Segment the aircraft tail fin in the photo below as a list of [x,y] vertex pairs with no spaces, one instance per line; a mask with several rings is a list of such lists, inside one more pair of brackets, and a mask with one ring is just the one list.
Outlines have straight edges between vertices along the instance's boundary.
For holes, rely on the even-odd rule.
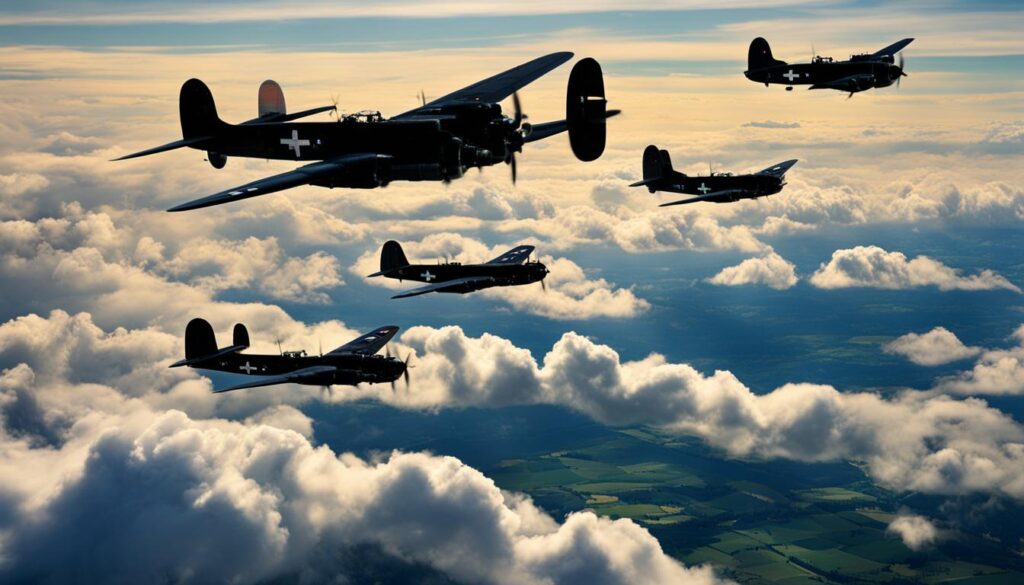
[[380,276],[410,265],[401,246],[397,241],[389,240],[383,245],[380,262],[380,271],[369,276]]
[[751,42],[748,53],[748,70],[752,71],[759,69],[773,66],[786,65],[786,62],[777,60],[773,57],[769,43],[763,37],[758,37]]
[[234,326],[233,333],[233,346],[237,347],[246,348],[250,347],[250,338],[247,329],[244,324],[239,323]]
[[258,92],[258,115],[260,118],[270,116],[286,114],[286,109],[285,100],[282,88],[276,81],[270,80],[265,80],[260,86]]
[[671,175],[674,171],[669,154],[667,150],[660,149],[655,145],[649,145],[645,150],[643,156],[643,180],[634,183],[629,186],[649,186],[654,183]]
[[193,78],[185,82],[181,88],[179,100],[179,109],[183,138],[187,140],[216,136],[227,124],[218,117],[214,100],[209,88],[200,80]]
[[203,367],[204,363],[238,352],[249,347],[249,336],[245,326],[241,324],[236,324],[233,333],[233,345],[222,349],[218,349],[214,332],[210,323],[201,318],[195,318],[187,324],[185,336],[185,358],[168,366],[172,368],[184,366],[197,367]]
[[217,345],[213,329],[209,322],[201,318],[195,318],[190,321],[186,327],[185,340],[185,352],[186,360],[192,360],[217,353]]
[[585,162],[596,160],[603,154],[606,144],[606,120],[620,113],[619,110],[608,110],[602,70],[598,62],[592,58],[585,58],[578,62],[571,71],[568,83],[566,101],[566,120],[571,149],[578,159]]

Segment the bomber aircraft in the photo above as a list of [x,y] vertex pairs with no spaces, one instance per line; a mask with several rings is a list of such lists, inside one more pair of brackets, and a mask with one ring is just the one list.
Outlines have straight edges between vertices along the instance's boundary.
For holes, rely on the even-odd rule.
[[903,39],[874,53],[854,55],[847,60],[835,60],[830,57],[814,56],[809,64],[791,64],[774,59],[768,42],[759,36],[751,42],[748,54],[748,69],[743,74],[752,81],[764,83],[766,87],[771,83],[786,85],[786,90],[791,91],[794,85],[810,85],[809,89],[831,89],[848,92],[850,98],[855,93],[874,88],[888,87],[895,83],[898,87],[901,78],[907,76],[901,51],[915,39],[911,38]]
[[[200,80],[191,78],[181,87],[179,105],[183,139],[115,159],[123,160],[187,147],[207,152],[207,160],[216,168],[223,168],[229,156],[316,162],[173,207],[169,211],[191,210],[258,196],[308,184],[331,188],[378,188],[395,181],[449,181],[462,177],[466,170],[505,163],[510,166],[513,184],[517,177],[516,155],[525,145],[567,131],[572,151],[581,162],[599,159],[607,143],[605,121],[620,111],[608,110],[601,67],[595,59],[585,58],[575,64],[568,79],[565,119],[530,125],[521,107],[517,91],[574,57],[570,51],[543,56],[429,102],[424,99],[420,107],[387,119],[375,111],[345,115],[332,122],[297,122],[293,120],[335,108],[330,105],[287,115],[280,85],[265,81],[259,92],[259,117],[237,125],[220,120],[210,89]],[[513,116],[504,114],[499,103],[512,95]]]
[[529,245],[518,246],[483,264],[463,264],[455,262],[448,262],[431,265],[409,263],[399,242],[387,240],[382,249],[379,272],[367,275],[371,277],[383,276],[389,278],[429,283],[425,286],[416,288],[394,296],[392,298],[405,298],[435,292],[463,294],[497,286],[506,286],[530,284],[539,281],[546,291],[544,279],[549,272],[545,265],[538,261],[529,261],[530,256],[535,248]]
[[692,198],[661,204],[661,207],[671,206],[705,201],[718,203],[738,201],[742,199],[752,199],[779,193],[785,185],[785,173],[798,161],[794,159],[782,162],[753,174],[737,175],[725,172],[717,173],[711,172],[709,176],[688,176],[673,169],[669,154],[666,150],[660,150],[656,145],[649,145],[645,150],[643,156],[643,180],[631,184],[630,187],[647,187],[650,192],[661,191],[696,195]]
[[249,347],[249,334],[243,323],[234,325],[232,346],[218,349],[212,326],[205,320],[197,317],[187,324],[185,336],[185,358],[171,365],[172,368],[184,366],[260,377],[256,380],[216,390],[215,393],[288,383],[319,386],[371,384],[387,382],[394,386],[396,380],[403,377],[408,385],[408,372],[410,355],[403,361],[391,356],[389,349],[386,356],[377,354],[399,330],[396,326],[381,327],[327,353],[316,356],[309,355],[304,351],[283,351],[278,355],[240,353]]

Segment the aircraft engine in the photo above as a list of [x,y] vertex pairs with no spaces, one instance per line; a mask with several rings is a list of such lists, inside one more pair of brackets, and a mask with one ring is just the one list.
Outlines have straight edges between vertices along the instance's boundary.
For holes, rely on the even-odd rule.
[[218,169],[222,169],[226,164],[227,160],[227,156],[216,152],[209,151],[207,154],[207,159],[214,168]]

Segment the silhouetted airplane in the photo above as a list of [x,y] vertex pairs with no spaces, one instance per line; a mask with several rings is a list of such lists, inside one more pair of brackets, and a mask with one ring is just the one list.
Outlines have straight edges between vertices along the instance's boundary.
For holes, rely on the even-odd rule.
[[391,298],[404,298],[432,292],[455,293],[463,294],[497,286],[525,285],[540,281],[545,290],[544,279],[549,271],[543,263],[528,260],[535,248],[529,245],[519,246],[484,264],[462,264],[453,262],[439,263],[435,265],[418,264],[414,265],[409,263],[399,243],[395,241],[387,241],[382,248],[379,272],[373,273],[369,277],[383,276],[389,278],[430,283],[425,286],[396,295]]
[[234,325],[232,346],[218,350],[212,326],[202,318],[195,318],[188,323],[185,335],[185,359],[174,363],[170,368],[183,366],[261,377],[255,381],[215,390],[217,393],[249,388],[288,383],[319,386],[371,384],[387,382],[392,384],[402,376],[408,384],[408,355],[404,362],[395,357],[376,355],[400,329],[394,326],[381,327],[327,353],[316,356],[307,355],[305,351],[284,351],[277,355],[242,354],[241,351],[249,347],[249,336],[246,327],[241,324]]
[[719,203],[736,201],[771,195],[780,192],[785,185],[785,173],[798,161],[794,159],[785,161],[753,174],[739,175],[712,172],[709,176],[688,176],[683,173],[673,170],[669,154],[666,150],[660,150],[654,145],[649,145],[645,150],[643,156],[643,180],[631,184],[630,187],[647,187],[651,193],[662,191],[697,195],[693,198],[661,204],[661,207],[706,201]]
[[[444,96],[405,113],[386,119],[378,112],[362,112],[341,117],[335,122],[291,122],[298,118],[333,109],[331,105],[287,115],[283,94],[275,82],[264,82],[259,95],[259,117],[234,126],[219,119],[212,95],[202,80],[190,79],[181,88],[179,105],[183,139],[115,159],[121,160],[187,147],[207,151],[210,164],[221,169],[229,156],[317,162],[174,207],[168,211],[190,210],[244,199],[308,184],[332,188],[373,188],[385,186],[392,181],[449,181],[461,177],[468,168],[507,163],[511,168],[513,184],[517,175],[515,153],[522,151],[523,145],[568,131],[571,148],[580,161],[593,161],[602,155],[606,141],[605,120],[620,111],[607,110],[602,71],[596,60],[587,57],[574,65],[568,81],[565,119],[533,125],[525,123],[517,91],[572,58],[573,53],[563,52],[544,56]],[[513,96],[513,117],[503,115],[499,102]]]
[[[851,96],[855,93],[873,88],[888,87],[894,83],[898,86],[901,78],[908,75],[903,71],[904,63],[901,51],[915,39],[907,38],[871,54],[852,55],[847,61],[836,61],[829,57],[814,56],[809,64],[790,64],[774,59],[768,41],[759,37],[752,41],[748,54],[748,70],[743,73],[750,80],[763,83],[767,86],[771,83],[785,84],[788,92],[796,85],[810,85],[810,89],[832,89],[848,92]],[[898,53],[898,65],[894,57]]]

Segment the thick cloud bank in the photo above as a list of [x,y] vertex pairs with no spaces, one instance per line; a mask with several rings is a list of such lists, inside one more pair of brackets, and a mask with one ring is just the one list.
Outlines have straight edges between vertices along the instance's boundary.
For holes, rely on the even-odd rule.
[[745,259],[738,265],[725,268],[707,280],[712,284],[726,286],[737,286],[755,284],[764,285],[777,290],[783,290],[793,287],[798,281],[794,265],[773,251],[765,256]]
[[791,459],[805,461],[848,460],[858,462],[875,481],[888,488],[938,494],[993,493],[1024,499],[1024,426],[978,399],[958,400],[939,394],[908,391],[888,399],[872,393],[841,392],[829,385],[787,384],[765,395],[756,395],[727,370],[705,375],[688,365],[670,363],[657,353],[638,361],[622,361],[614,350],[574,333],[566,333],[538,363],[529,352],[497,336],[467,337],[459,327],[432,328],[415,327],[400,338],[417,351],[416,391],[374,387],[347,394],[342,399],[373,397],[401,407],[422,408],[524,404],[561,404],[604,423],[613,425],[646,424],[695,435],[732,456]]
[[966,276],[940,262],[926,256],[918,256],[910,260],[901,252],[889,252],[877,246],[858,246],[851,249],[842,249],[834,252],[829,262],[823,263],[809,279],[812,285],[827,289],[862,287],[886,289],[906,289],[925,286],[935,286],[944,291],[953,290],[986,290],[1005,289],[1020,293],[1021,289],[1002,276],[990,270],[981,270],[978,274]]
[[982,352],[981,348],[967,346],[960,341],[955,334],[943,327],[937,327],[923,334],[909,333],[899,337],[883,346],[886,352],[903,356],[915,364],[926,366],[940,365],[972,357]]
[[[372,546],[398,563],[410,563],[468,583],[527,584],[570,583],[717,583],[709,568],[687,569],[666,555],[648,531],[629,520],[610,521],[586,512],[573,514],[559,523],[534,506],[527,497],[500,491],[489,478],[451,457],[395,452],[369,462],[310,443],[311,420],[291,406],[265,402],[275,393],[249,394],[234,401],[211,395],[209,383],[194,374],[165,368],[181,340],[150,330],[102,332],[85,313],[73,316],[57,311],[48,317],[26,316],[0,326],[0,365],[21,362],[0,372],[0,502],[0,539],[4,544],[0,580],[62,583],[184,581],[251,583],[292,575],[310,583],[345,579],[353,547]],[[298,402],[316,395],[282,387],[277,395]]]

